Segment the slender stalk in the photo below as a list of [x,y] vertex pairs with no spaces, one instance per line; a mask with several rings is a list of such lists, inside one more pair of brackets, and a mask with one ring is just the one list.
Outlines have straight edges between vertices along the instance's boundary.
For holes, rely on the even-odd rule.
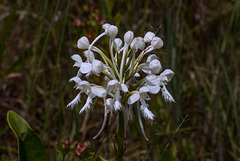
[[123,156],[125,151],[124,142],[124,137],[125,133],[124,126],[124,114],[122,110],[120,111],[119,112],[119,130],[117,134],[116,133],[116,137],[117,149],[118,147],[117,152],[117,154],[115,160],[117,161],[121,161],[123,160]]

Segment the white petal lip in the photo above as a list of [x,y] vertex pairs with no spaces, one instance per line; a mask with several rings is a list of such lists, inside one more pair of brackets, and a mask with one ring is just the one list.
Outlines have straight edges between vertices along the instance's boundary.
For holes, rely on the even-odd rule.
[[82,63],[83,62],[81,57],[79,56],[81,55],[75,54],[70,57],[75,61],[74,67],[75,66],[80,67]]
[[92,67],[90,63],[82,63],[80,70],[81,73],[86,74],[91,72],[91,67]]
[[149,119],[154,120],[153,116],[154,118],[154,114],[147,108],[144,108],[142,109],[141,110],[145,118]]
[[152,86],[159,85],[161,78],[162,77],[152,74],[150,75],[148,75],[145,79],[145,80],[147,84]]
[[88,49],[89,45],[89,41],[87,37],[84,36],[80,38],[77,43],[77,47],[80,49]]
[[154,39],[152,38],[156,35],[152,32],[147,32],[144,37],[144,42],[150,42]]
[[69,107],[69,105],[72,109],[79,101],[80,103],[80,94],[81,94],[79,91],[78,95],[66,106]]
[[128,90],[127,86],[123,83],[121,83],[121,90],[124,92],[128,92]]
[[153,94],[157,94],[160,90],[160,86],[158,85],[156,86],[147,86],[149,90],[149,93]]
[[76,76],[76,77],[71,78],[69,81],[70,82],[74,81],[74,82],[79,84],[81,81],[81,79],[80,78]]
[[107,94],[105,89],[103,88],[92,87],[91,90],[92,88],[92,93],[97,96],[101,98],[107,97],[106,96]]
[[133,94],[129,97],[128,101],[128,105],[129,103],[130,105],[136,102],[140,99],[140,94],[138,92]]

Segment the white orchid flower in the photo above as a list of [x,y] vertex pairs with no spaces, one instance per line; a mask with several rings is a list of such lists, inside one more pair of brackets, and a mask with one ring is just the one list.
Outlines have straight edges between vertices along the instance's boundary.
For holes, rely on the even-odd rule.
[[152,41],[155,36],[156,35],[152,32],[147,32],[144,37],[144,42],[148,43]]
[[84,36],[80,38],[77,42],[77,47],[80,49],[88,49],[89,45],[89,41],[87,37]]
[[76,64],[72,65],[80,68],[83,61],[82,60],[81,56],[77,54],[72,55],[71,58],[76,62],[74,63]]
[[85,81],[80,81],[82,80],[78,77],[74,77],[69,80],[70,82],[73,81],[77,84],[76,85],[75,88],[80,90],[80,92],[78,94],[67,106],[68,107],[70,106],[72,108],[80,101],[80,97],[81,93],[86,93],[88,96],[91,92],[90,93],[91,89],[91,86],[90,88],[89,82]]
[[128,92],[128,90],[127,86],[123,83],[121,83],[116,80],[112,80],[108,82],[107,89],[106,88],[107,93],[109,93],[113,92],[114,94],[114,107],[115,111],[119,110],[122,106],[120,102],[121,97],[120,94],[120,90],[122,90],[124,92]]
[[[168,69],[166,69],[158,76],[153,74],[149,75],[145,78],[145,80],[148,85],[148,87],[153,94],[158,93],[159,89],[160,91],[161,89],[162,95],[165,101],[174,102],[176,102],[175,101],[171,95],[168,91],[165,85],[170,82],[174,75],[174,72],[172,70]],[[154,89],[155,87],[155,91]],[[160,87],[157,87],[158,86]]]
[[138,49],[143,50],[145,46],[145,43],[143,38],[141,37],[138,37],[134,38],[130,46],[130,47],[136,51],[136,53]]
[[164,44],[163,43],[162,39],[159,37],[154,36],[151,41],[150,47],[149,45],[145,50],[146,50],[145,53],[146,54],[152,51],[160,48],[163,47]]
[[160,61],[159,61],[157,56],[154,53],[153,55],[149,55],[147,59],[146,63],[144,63],[142,64],[142,68],[143,72],[145,72],[147,74],[158,74],[162,71],[162,67]]
[[129,31],[125,33],[124,38],[124,42],[128,45],[130,45],[134,37],[134,33],[131,31]]
[[88,95],[88,96],[87,100],[85,104],[82,108],[79,113],[82,113],[85,109],[89,109],[92,103],[92,99],[96,96],[102,98],[106,97],[106,90],[103,88],[95,87],[91,87],[89,83],[90,82],[84,81],[80,81],[82,80],[78,77],[74,77],[69,80],[70,81],[74,81],[76,84],[76,89],[78,89],[81,91],[78,94],[67,106],[68,107],[70,106],[72,108],[80,101],[80,97],[81,93],[84,93]]
[[120,38],[116,38],[115,40],[114,38],[114,43],[115,41],[117,51],[119,51],[121,49],[122,45],[122,40]]
[[104,24],[102,27],[104,30],[105,28],[105,33],[112,39],[114,39],[118,33],[118,28],[116,26],[108,24],[108,23]]
[[[168,83],[170,82],[174,75],[173,71],[169,69],[163,70],[160,60],[155,54],[150,55],[145,59],[145,55],[154,50],[163,47],[163,42],[161,38],[156,36],[154,32],[147,32],[144,37],[134,37],[134,34],[131,30],[126,32],[123,39],[117,38],[118,30],[116,26],[106,23],[101,27],[105,30],[90,43],[87,37],[83,36],[77,42],[77,47],[80,49],[85,49],[84,54],[86,61],[83,61],[80,55],[75,54],[71,57],[75,62],[73,66],[79,68],[77,75],[69,80],[77,84],[73,87],[80,91],[77,95],[67,106],[73,107],[80,101],[80,97],[82,93],[86,94],[87,96],[86,102],[79,112],[80,113],[91,107],[92,101],[96,96],[104,100],[104,119],[101,127],[94,139],[101,134],[107,121],[111,122],[113,111],[117,118],[117,125],[116,129],[122,129],[118,127],[124,122],[124,129],[126,132],[127,125],[129,120],[132,119],[132,110],[133,104],[137,103],[137,115],[139,124],[145,138],[148,140],[141,120],[142,116],[146,119],[154,119],[153,113],[149,110],[147,102],[150,100],[148,93],[155,94],[162,92],[162,96],[165,101],[174,102],[173,98],[166,88]],[[108,51],[104,50],[93,45],[105,35],[109,40],[109,46]],[[104,81],[99,85],[95,85],[87,81],[90,74],[100,76],[104,75]],[[95,54],[99,54],[102,60],[98,60]],[[118,114],[120,110],[124,117]],[[80,77],[82,77],[86,80],[81,80]],[[141,74],[143,70],[145,74]],[[143,76],[145,78],[139,78]],[[129,98],[126,101],[125,98]]]
[[147,93],[149,92],[149,89],[145,86],[142,87],[138,90],[140,91],[137,91],[129,97],[128,101],[128,105],[129,103],[130,105],[138,101],[142,102],[141,103],[141,104],[140,108],[142,113],[145,118],[153,120],[154,115],[148,108],[148,104],[146,102],[147,100],[151,100],[150,99]]

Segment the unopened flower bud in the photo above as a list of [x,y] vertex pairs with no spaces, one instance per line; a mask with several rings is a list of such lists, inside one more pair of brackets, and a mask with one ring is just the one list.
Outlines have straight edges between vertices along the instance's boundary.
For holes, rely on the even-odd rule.
[[80,38],[77,42],[77,47],[80,49],[88,49],[89,45],[89,41],[87,37],[84,36]]
[[134,33],[131,31],[129,31],[125,33],[124,38],[124,42],[128,45],[130,45],[134,37]]
[[112,25],[110,25],[108,31],[109,29],[108,34],[108,36],[113,39],[115,38],[118,33],[118,28],[116,26]]
[[155,36],[156,35],[152,32],[147,32],[144,37],[144,42],[146,42],[147,43],[152,41]]
[[154,37],[151,42],[151,46],[155,49],[158,49],[162,47],[163,46],[163,42],[161,38],[157,37]]
[[103,68],[103,63],[101,61],[94,59],[92,62],[92,72],[96,74],[100,74],[102,72]]
[[117,51],[119,51],[121,49],[122,45],[122,40],[119,38],[117,38],[114,40],[116,45]]
[[162,69],[162,67],[160,61],[156,59],[153,59],[149,64],[149,68],[153,74],[159,74]]
[[143,50],[145,46],[145,43],[142,37],[138,37],[134,38],[130,46],[133,50],[134,48],[136,52],[139,48],[140,49]]

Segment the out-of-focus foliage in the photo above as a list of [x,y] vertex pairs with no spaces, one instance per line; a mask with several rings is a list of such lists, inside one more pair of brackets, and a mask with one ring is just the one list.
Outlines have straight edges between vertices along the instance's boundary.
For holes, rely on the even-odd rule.
[[[176,100],[176,104],[167,104],[162,101],[161,95],[151,98],[151,111],[157,116],[153,122],[146,122],[144,126],[150,141],[146,142],[141,134],[139,125],[134,120],[130,122],[125,142],[126,148],[124,160],[163,160],[167,158],[175,160],[239,160],[240,152],[240,124],[239,120],[240,94],[240,46],[239,13],[240,1],[195,0],[191,1],[159,0],[135,0],[129,1],[125,0],[113,1],[109,0],[57,1],[44,0],[14,1],[0,0],[0,150],[0,154],[5,154],[13,159],[17,158],[17,142],[14,135],[8,127],[6,119],[8,110],[14,110],[26,119],[37,133],[41,133],[41,138],[52,161],[57,159],[58,142],[64,138],[81,143],[89,141],[91,146],[88,152],[93,152],[99,147],[100,156],[105,159],[111,159],[114,155],[114,149],[111,143],[111,136],[103,142],[102,146],[98,147],[104,132],[98,141],[92,139],[101,126],[103,118],[103,103],[99,100],[95,100],[93,107],[90,111],[79,116],[78,112],[82,104],[72,110],[64,108],[76,94],[68,80],[77,73],[72,68],[73,62],[70,57],[76,53],[82,54],[76,47],[76,42],[82,35],[88,35],[90,42],[102,32],[101,25],[106,22],[119,26],[119,35],[128,30],[133,30],[136,36],[143,36],[148,31],[152,31],[162,38],[164,43],[163,53],[156,51],[164,68],[169,67],[176,73],[168,87]],[[67,160],[80,160],[74,153],[63,157]],[[102,46],[107,45],[107,42],[100,41]],[[94,81],[103,81],[93,77]]]

